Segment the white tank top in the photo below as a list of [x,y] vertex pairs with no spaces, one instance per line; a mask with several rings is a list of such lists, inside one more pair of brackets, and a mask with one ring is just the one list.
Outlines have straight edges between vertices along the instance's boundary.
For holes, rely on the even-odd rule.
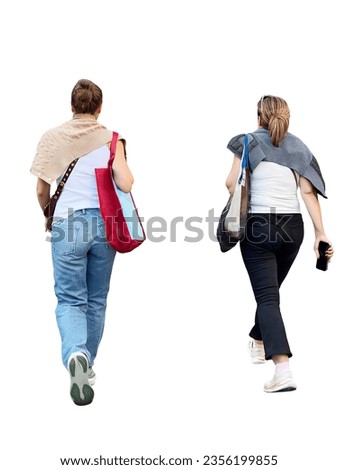
[[65,185],[62,193],[56,205],[54,217],[66,218],[74,211],[82,209],[99,208],[99,202],[96,183],[95,172],[95,168],[106,168],[110,155],[109,146],[105,145],[97,149],[80,158],[77,162]]
[[272,212],[281,213],[300,213],[300,207],[297,193],[299,176],[289,168],[276,163],[263,161],[258,165],[250,176],[251,193],[250,200],[250,213],[268,213]]

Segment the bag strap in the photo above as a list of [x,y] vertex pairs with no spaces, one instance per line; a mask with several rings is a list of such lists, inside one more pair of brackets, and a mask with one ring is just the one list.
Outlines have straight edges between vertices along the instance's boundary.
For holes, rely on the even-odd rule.
[[113,162],[115,157],[116,150],[116,146],[119,134],[115,132],[113,132],[112,135],[112,139],[110,147],[110,157],[108,163],[108,168],[112,167]]
[[244,137],[243,157],[242,160],[242,168],[247,168],[248,164],[248,137],[247,133]]
[[242,154],[241,163],[241,169],[240,174],[238,180],[238,184],[241,184],[243,178],[243,174],[246,169],[247,168],[248,168],[249,161],[248,158],[248,136],[246,133],[244,137],[244,142]]
[[77,158],[69,165],[62,178],[56,189],[54,195],[50,198],[55,200],[55,204],[59,198],[60,197],[66,183],[78,160],[78,158]]

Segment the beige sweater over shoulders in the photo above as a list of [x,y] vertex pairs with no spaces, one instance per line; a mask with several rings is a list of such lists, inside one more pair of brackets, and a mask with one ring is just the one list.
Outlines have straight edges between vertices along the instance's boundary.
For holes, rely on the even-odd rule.
[[[30,171],[34,175],[48,183],[52,184],[64,171],[74,159],[79,158],[100,147],[110,142],[112,137],[112,132],[102,125],[98,123],[94,116],[87,114],[79,114],[74,116],[72,120],[68,121],[63,124],[44,133],[39,141],[36,152]],[[118,139],[123,139],[120,135]]]

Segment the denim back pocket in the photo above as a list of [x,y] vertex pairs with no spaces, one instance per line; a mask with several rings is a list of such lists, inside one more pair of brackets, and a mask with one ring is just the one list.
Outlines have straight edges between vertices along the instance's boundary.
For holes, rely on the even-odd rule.
[[62,255],[73,254],[76,250],[76,243],[78,235],[79,229],[74,223],[69,223],[68,219],[60,219],[53,222],[52,227],[52,235],[51,239],[52,243],[52,247],[55,252]]

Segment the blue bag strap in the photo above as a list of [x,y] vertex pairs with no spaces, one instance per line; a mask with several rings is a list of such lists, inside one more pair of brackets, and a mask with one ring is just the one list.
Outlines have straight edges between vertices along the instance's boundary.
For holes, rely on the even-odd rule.
[[242,169],[247,168],[248,164],[248,135],[245,135],[244,138],[243,159],[242,160]]
[[239,176],[238,183],[239,184],[241,184],[243,178],[243,174],[245,170],[248,166],[248,135],[245,134],[244,138],[244,142],[242,155],[241,162],[241,172]]

